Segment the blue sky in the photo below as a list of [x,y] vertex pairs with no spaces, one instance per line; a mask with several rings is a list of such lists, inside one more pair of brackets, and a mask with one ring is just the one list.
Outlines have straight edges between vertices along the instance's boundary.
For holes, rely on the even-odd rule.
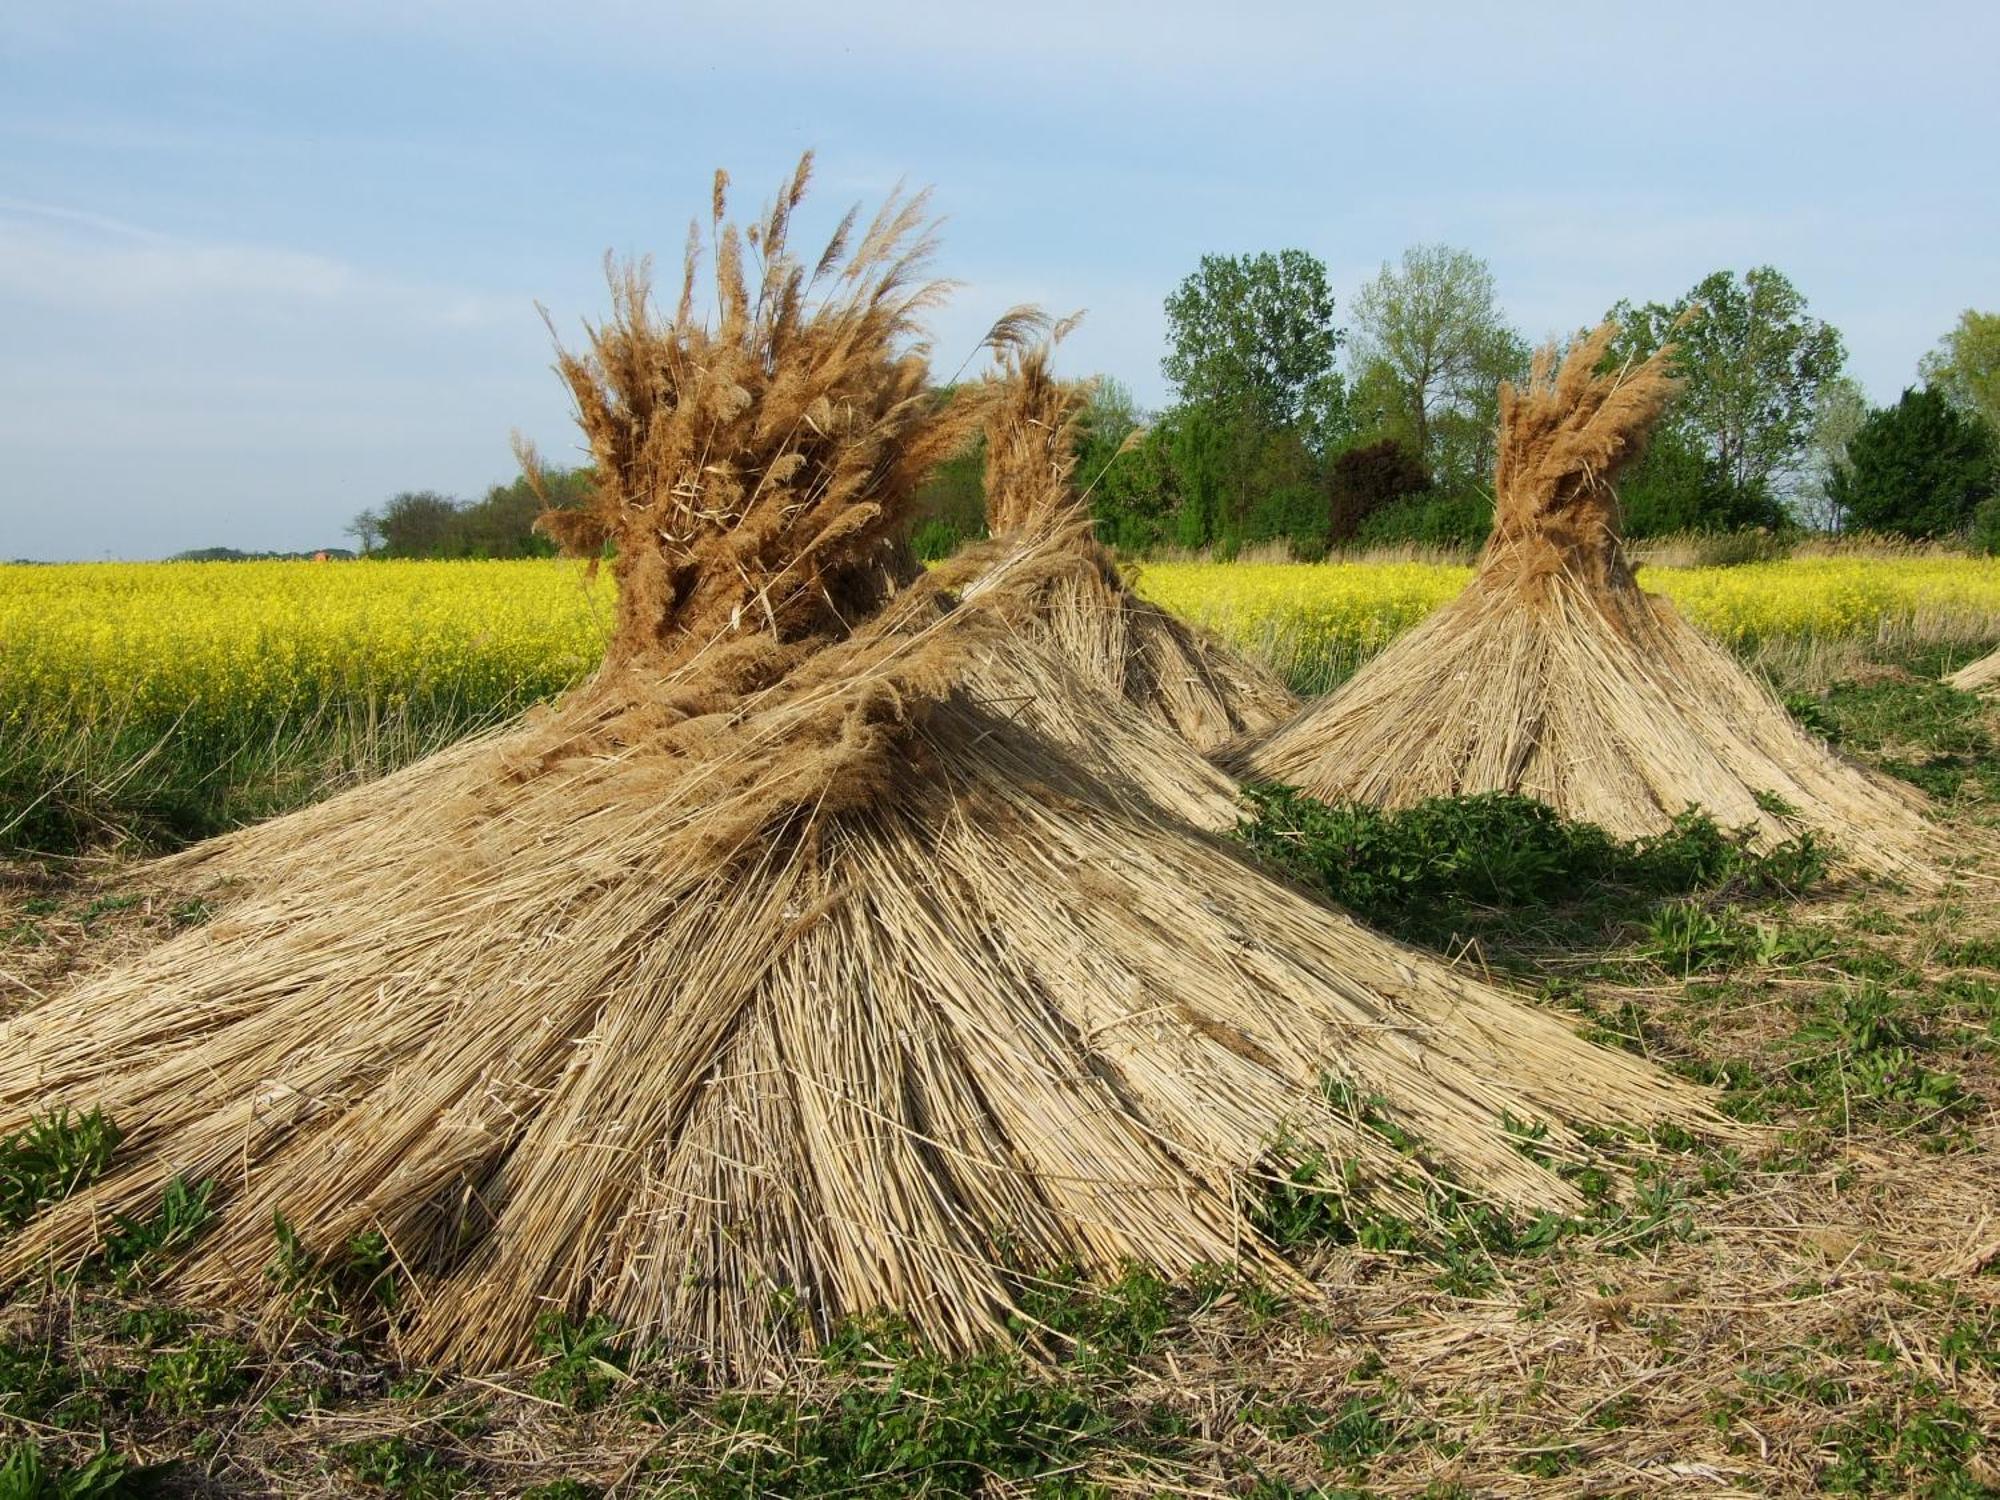
[[965,284],[936,323],[939,364],[955,369],[996,313],[1023,299],[1090,314],[1063,352],[1069,369],[1117,374],[1148,404],[1161,401],[1162,298],[1202,254],[1303,246],[1329,263],[1339,302],[1410,242],[1447,240],[1489,259],[1506,309],[1531,338],[1592,320],[1617,298],[1672,298],[1714,268],[1777,264],[1848,338],[1852,369],[1876,400],[1892,397],[1963,307],[2000,305],[2000,203],[1990,151],[2000,135],[2000,7],[1983,4],[1534,4],[1010,3],[471,3],[371,0],[67,5],[0,3],[0,558],[152,557],[203,544],[286,549],[337,543],[351,514],[407,487],[473,494],[512,473],[508,433],[519,428],[555,459],[575,450],[537,301],[568,331],[603,308],[602,253],[655,250],[671,264],[717,164],[732,171],[741,211],[754,211],[805,147],[819,151],[816,228],[899,180],[934,184],[947,225],[940,269]]

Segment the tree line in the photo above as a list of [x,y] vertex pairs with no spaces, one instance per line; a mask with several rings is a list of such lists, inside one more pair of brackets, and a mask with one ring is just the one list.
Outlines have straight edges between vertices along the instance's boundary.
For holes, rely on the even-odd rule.
[[[1233,553],[1245,546],[1276,543],[1307,559],[1351,545],[1477,546],[1490,526],[1498,385],[1527,376],[1531,347],[1500,311],[1490,267],[1462,248],[1420,244],[1362,286],[1339,319],[1326,265],[1304,249],[1205,257],[1166,299],[1168,404],[1148,413],[1116,378],[1098,377],[1080,430],[1078,471],[1102,539],[1126,553],[1173,547]],[[1853,529],[1926,539],[1956,539],[2000,553],[2000,314],[1968,310],[1920,365],[1917,380],[1893,402],[1872,410],[1846,369],[1845,341],[1778,269],[1713,272],[1672,302],[1619,302],[1606,312],[1623,330],[1610,360],[1640,358],[1672,338],[1684,390],[1644,455],[1620,483],[1628,534]],[[348,527],[366,554],[396,557],[518,557],[553,551],[532,523],[543,501],[520,478],[470,502],[429,491],[403,492]],[[913,540],[920,556],[939,556],[984,530],[981,454],[974,450],[941,467],[925,491]],[[551,475],[551,501],[574,504],[591,482],[587,469]]]
[[[533,525],[544,506],[544,499],[524,476],[503,484],[493,484],[478,500],[466,500],[431,490],[403,491],[378,507],[363,510],[345,527],[364,555],[383,558],[513,558],[555,555],[555,545]],[[541,477],[548,504],[561,507],[577,504],[589,491],[591,476],[589,469],[547,470]]]
[[[1360,289],[1339,326],[1323,263],[1305,252],[1207,257],[1167,300],[1169,406],[1145,424],[1116,384],[1103,383],[1091,410],[1083,464],[1101,534],[1126,549],[1171,545],[1221,549],[1280,540],[1305,557],[1350,543],[1478,544],[1490,527],[1498,384],[1527,375],[1530,347],[1499,311],[1489,267],[1466,250],[1418,245]],[[1684,391],[1645,454],[1620,485],[1630,535],[1765,529],[1866,530],[1914,538],[1961,539],[2000,552],[2000,315],[1966,311],[1896,402],[1871,411],[1845,367],[1845,342],[1779,270],[1712,273],[1672,302],[1618,303],[1606,311],[1623,330],[1611,361],[1642,357],[1672,338]]]

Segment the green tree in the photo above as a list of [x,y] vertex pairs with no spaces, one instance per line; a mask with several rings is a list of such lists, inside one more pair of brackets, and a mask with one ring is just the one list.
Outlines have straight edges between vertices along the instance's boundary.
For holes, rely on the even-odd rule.
[[1334,304],[1324,263],[1301,249],[1242,256],[1203,255],[1197,267],[1165,301],[1169,346],[1161,367],[1185,404],[1209,408],[1269,429],[1305,424],[1318,428],[1335,424],[1345,399],[1335,360],[1344,335],[1334,324]]
[[1097,487],[1109,480],[1111,467],[1123,461],[1121,453],[1131,435],[1144,424],[1129,388],[1113,377],[1101,375],[1090,381],[1088,401],[1078,423],[1075,478],[1079,489],[1093,495]]
[[364,510],[346,527],[367,553],[398,558],[427,557],[476,557],[505,558],[554,555],[553,543],[533,527],[544,508],[566,508],[582,503],[595,480],[590,468],[546,469],[540,476],[546,495],[540,494],[525,476],[491,486],[479,501],[467,502],[433,491],[403,491],[378,510]]
[[1808,314],[1806,300],[1783,274],[1765,265],[1742,274],[1717,270],[1672,304],[1616,305],[1609,315],[1621,324],[1620,355],[1649,353],[1671,338],[1680,346],[1677,364],[1685,383],[1667,421],[1706,447],[1720,482],[1743,492],[1779,493],[1794,485],[1806,465],[1822,386],[1840,375],[1846,356],[1839,330]]
[[1406,249],[1398,266],[1385,265],[1355,297],[1350,360],[1357,426],[1374,438],[1391,437],[1403,442],[1436,473],[1475,484],[1491,464],[1499,382],[1524,372],[1527,353],[1523,339],[1507,325],[1496,303],[1492,273],[1483,260],[1464,250],[1444,245],[1419,245]]
[[1225,532],[1229,511],[1229,494],[1233,481],[1247,472],[1249,445],[1245,431],[1262,431],[1261,426],[1237,413],[1204,404],[1187,403],[1173,410],[1163,425],[1175,482],[1175,502],[1171,540],[1181,547],[1202,548]]
[[459,519],[458,544],[462,555],[492,558],[556,555],[553,541],[534,527],[543,508],[574,508],[588,496],[594,479],[589,468],[567,470],[545,469],[540,476],[544,494],[540,494],[524,475],[508,483],[491,485],[482,499],[463,508]]
[[1977,417],[1953,407],[1938,387],[1905,390],[1896,405],[1871,412],[1848,445],[1848,465],[1834,474],[1828,491],[1853,527],[1922,539],[1963,535],[1969,531],[1982,504],[1994,494],[1992,439]]
[[1756,527],[1777,528],[1785,522],[1784,510],[1765,485],[1733,483],[1711,451],[1687,430],[1665,423],[1653,435],[1640,459],[1628,469],[1618,485],[1625,535],[1640,538],[1695,531],[1722,531]]
[[1143,552],[1168,542],[1174,533],[1179,503],[1179,478],[1174,456],[1172,414],[1155,423],[1107,465],[1095,464],[1088,470],[1079,465],[1082,482],[1089,487],[1089,502],[1098,539],[1123,552]]
[[380,555],[403,558],[459,555],[463,547],[460,524],[463,503],[436,491],[404,491],[391,498],[379,512],[378,525],[382,540]]
[[1919,371],[1926,384],[1938,387],[1956,408],[1977,415],[1991,433],[2000,433],[2000,314],[1966,309],[1938,347],[1920,360]]
[[381,520],[372,508],[359,511],[344,529],[344,533],[355,538],[360,552],[364,556],[371,554],[382,539]]
[[1350,447],[1333,462],[1330,482],[1329,537],[1334,542],[1351,540],[1365,521],[1390,505],[1429,491],[1434,484],[1430,472],[1412,450],[1392,437]]
[[1848,376],[1838,376],[1823,384],[1816,399],[1812,431],[1809,439],[1806,472],[1792,504],[1799,521],[1812,529],[1825,532],[1838,530],[1841,523],[1840,508],[1831,495],[1832,476],[1848,467],[1847,448],[1867,417],[1868,407],[1860,385]]

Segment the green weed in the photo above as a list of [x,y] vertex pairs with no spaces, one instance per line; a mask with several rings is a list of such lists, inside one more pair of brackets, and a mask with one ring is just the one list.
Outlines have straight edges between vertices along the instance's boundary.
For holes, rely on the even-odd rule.
[[107,1500],[137,1492],[134,1482],[138,1477],[120,1456],[104,1449],[78,1469],[62,1465],[51,1466],[34,1441],[23,1441],[9,1446],[0,1458],[0,1500]]
[[148,1405],[174,1416],[184,1416],[226,1405],[244,1392],[250,1383],[244,1368],[244,1348],[238,1343],[195,1334],[184,1347],[159,1355],[144,1368],[143,1388]]
[[214,1186],[212,1179],[192,1184],[177,1176],[165,1184],[159,1209],[145,1220],[114,1213],[114,1227],[105,1244],[103,1262],[122,1289],[141,1284],[160,1264],[192,1243],[214,1216],[209,1202]]
[[68,1196],[104,1171],[122,1139],[121,1131],[98,1109],[74,1116],[65,1110],[31,1119],[25,1128],[0,1140],[0,1226],[19,1227],[42,1208]]
[[334,1455],[358,1483],[410,1500],[440,1500],[474,1490],[477,1482],[469,1471],[433,1450],[416,1446],[402,1436],[389,1436],[343,1445],[334,1450]]
[[1037,1379],[1011,1355],[997,1351],[963,1361],[917,1356],[899,1363],[888,1378],[853,1385],[825,1402],[789,1395],[737,1394],[723,1397],[712,1414],[726,1440],[711,1466],[682,1473],[662,1493],[702,1500],[744,1500],[773,1495],[805,1497],[883,1493],[917,1496],[975,1496],[993,1481],[1035,1482],[1041,1495],[1081,1496],[1096,1493],[1077,1473],[1088,1454],[1111,1438],[1114,1419],[1083,1392],[1063,1382]]
[[1246,811],[1236,836],[1258,853],[1371,923],[1408,939],[1440,947],[1465,936],[1572,946],[1648,916],[1658,904],[1676,897],[1795,894],[1819,882],[1828,867],[1825,847],[1808,834],[1764,854],[1751,849],[1748,832],[1728,832],[1692,808],[1661,835],[1628,843],[1592,825],[1567,822],[1542,802],[1502,792],[1431,800],[1403,810],[1319,802],[1293,789],[1269,784],[1244,788]]
[[535,1346],[548,1362],[532,1379],[529,1387],[534,1394],[576,1410],[590,1410],[602,1405],[618,1386],[629,1383],[626,1354],[618,1347],[616,1328],[607,1317],[593,1316],[577,1324],[554,1312],[541,1318],[535,1334]]

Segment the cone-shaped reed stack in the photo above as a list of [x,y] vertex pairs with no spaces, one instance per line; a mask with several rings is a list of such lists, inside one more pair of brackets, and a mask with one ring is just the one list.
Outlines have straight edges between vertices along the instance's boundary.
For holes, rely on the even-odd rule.
[[1948,684],[1963,691],[1976,692],[1992,690],[2000,687],[2000,650],[1996,650],[1960,669],[1945,679]]
[[1298,703],[1272,674],[1187,623],[1141,599],[1125,584],[1110,553],[1091,537],[1075,476],[1077,425],[1088,397],[1086,387],[1057,379],[1051,367],[1052,338],[1027,348],[1018,338],[1000,343],[1001,367],[988,408],[985,481],[988,530],[1005,544],[1062,531],[1070,536],[1074,565],[1051,579],[1033,603],[1030,618],[1038,636],[1086,678],[1204,752],[1245,734],[1270,730],[1297,712]]
[[[331,1261],[360,1234],[380,1233],[409,1286],[394,1334],[408,1358],[491,1367],[526,1357],[540,1316],[590,1313],[740,1374],[781,1359],[843,1316],[891,1307],[941,1344],[963,1348],[1002,1329],[1024,1270],[1234,1262],[1279,1269],[1247,1219],[1246,1182],[1312,1149],[1355,1161],[1357,1185],[1421,1214],[1415,1175],[1436,1168],[1504,1204],[1566,1205],[1572,1189],[1517,1150],[1511,1122],[1546,1121],[1555,1155],[1580,1149],[1567,1120],[1711,1120],[1701,1093],[1303,898],[1188,821],[1227,806],[1229,785],[1188,747],[1088,683],[1014,626],[1077,545],[1059,531],[990,564],[960,600],[945,570],[884,596],[881,542],[906,514],[924,462],[962,441],[977,404],[934,400],[908,338],[921,305],[914,208],[889,208],[850,253],[829,252],[819,293],[785,258],[783,227],[803,177],[756,234],[768,270],[746,287],[735,237],[719,230],[720,324],[654,317],[640,273],[618,280],[616,316],[563,365],[598,463],[598,508],[562,529],[579,546],[619,541],[620,628],[603,672],[551,710],[310,810],[192,850],[176,873],[239,883],[219,917],[11,1022],[0,1041],[0,1131],[51,1108],[103,1106],[129,1133],[108,1173],[0,1247],[6,1272],[90,1254],[114,1214],[146,1214],[174,1176],[213,1180],[218,1219],[169,1271],[179,1295],[285,1309],[291,1294],[268,1278],[276,1215]],[[1345,1100],[1372,1097],[1423,1145],[1412,1161]]]
[[1434,796],[1502,790],[1538,797],[1563,813],[1631,838],[1660,831],[1691,805],[1770,844],[1806,828],[1830,838],[1845,863],[1929,885],[1937,834],[1925,824],[1919,795],[1844,760],[1796,724],[1768,690],[1663,599],[1641,590],[1623,553],[1614,477],[1633,458],[1674,392],[1666,349],[1644,362],[1601,371],[1615,329],[1609,322],[1575,343],[1559,364],[1553,348],[1541,350],[1525,388],[1502,387],[1495,529],[1466,592],[1378,655],[1343,686],[1276,733],[1225,756],[1228,766],[1246,777],[1292,784],[1319,798],[1403,806]]

